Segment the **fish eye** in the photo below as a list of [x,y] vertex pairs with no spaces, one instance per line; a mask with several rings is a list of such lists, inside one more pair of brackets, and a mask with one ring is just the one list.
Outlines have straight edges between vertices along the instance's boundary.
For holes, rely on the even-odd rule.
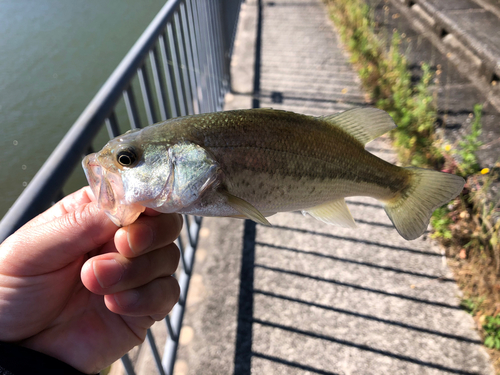
[[129,149],[125,149],[118,152],[116,157],[119,164],[125,167],[129,167],[133,166],[136,162],[137,160],[137,156],[134,150],[135,149],[130,148]]

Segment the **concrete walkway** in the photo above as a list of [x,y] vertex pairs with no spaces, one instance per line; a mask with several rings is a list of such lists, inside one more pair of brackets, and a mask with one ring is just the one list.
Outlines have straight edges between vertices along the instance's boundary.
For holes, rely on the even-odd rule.
[[[481,345],[472,318],[459,308],[459,291],[440,251],[425,237],[409,243],[396,233],[378,202],[364,198],[349,198],[348,205],[359,226],[354,230],[332,227],[295,213],[280,214],[270,218],[271,228],[233,219],[205,218],[187,308],[175,374],[187,374],[492,374],[493,370]],[[285,0],[263,1],[260,7],[256,0],[247,0],[244,4],[236,42],[232,81],[234,91],[227,99],[227,108],[271,107],[315,115],[329,114],[364,103],[364,95],[320,0]],[[368,150],[394,162],[394,154],[385,138],[370,143]]]

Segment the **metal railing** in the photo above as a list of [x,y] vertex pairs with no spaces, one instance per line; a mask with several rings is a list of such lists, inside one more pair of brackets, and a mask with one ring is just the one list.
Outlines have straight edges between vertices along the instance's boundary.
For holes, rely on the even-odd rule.
[[[128,122],[132,129],[174,117],[192,114],[218,111],[222,109],[224,96],[229,88],[229,63],[240,7],[242,0],[169,0],[154,19],[89,104],[5,216],[0,223],[0,242],[32,218],[49,207],[54,202],[62,197],[62,189],[75,168],[79,167],[82,157],[92,149],[92,142],[102,127],[106,126],[110,139],[120,135],[120,123]],[[159,374],[172,374],[174,365],[187,294],[202,218],[185,216],[184,242],[181,236],[177,242],[181,252],[181,266],[177,276],[181,291],[180,300],[166,319],[168,335],[162,359],[150,331],[147,336]],[[131,361],[127,355],[121,358],[128,375],[135,374]]]

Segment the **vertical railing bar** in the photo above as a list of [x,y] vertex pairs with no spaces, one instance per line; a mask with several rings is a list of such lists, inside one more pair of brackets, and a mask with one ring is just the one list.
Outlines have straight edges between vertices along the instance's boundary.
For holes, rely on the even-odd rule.
[[[183,269],[180,274],[180,277],[186,277],[187,275],[187,281],[186,285],[182,287],[180,291],[179,306],[181,306],[183,310],[184,309],[186,305],[187,297],[187,287],[189,286],[189,282],[191,277],[191,275]],[[177,333],[178,338],[180,337],[180,333],[182,328],[182,325],[173,324],[174,331]],[[187,250],[188,250],[191,254],[193,250],[192,248],[188,246]]]
[[176,243],[178,247],[179,248],[182,265],[184,270],[186,269],[186,264],[185,253],[185,249],[182,238],[180,236],[176,239]]
[[175,333],[172,326],[170,317],[168,314],[165,319],[165,320],[167,327],[169,337],[171,337],[173,341],[177,341],[178,339],[178,338]]
[[152,98],[148,75],[144,65],[137,70],[141,90],[147,117],[148,123],[149,125],[153,124],[157,122],[157,117],[152,102]]
[[208,11],[206,16],[210,15],[209,19],[212,21],[209,26],[212,30],[212,38],[214,50],[214,64],[216,69],[216,73],[217,81],[216,80],[217,88],[217,110],[222,110],[222,103],[223,81],[222,63],[220,57],[220,47],[218,30],[219,22],[214,7],[216,2],[208,2],[207,5]]
[[226,77],[224,73],[224,55],[221,25],[222,19],[221,21],[220,4],[221,3],[217,2],[212,4],[212,10],[215,21],[214,23],[216,39],[217,56],[219,63],[219,72],[220,76],[219,85],[219,108],[222,109],[224,102],[224,95],[227,89],[227,81]]
[[114,109],[109,116],[105,119],[105,123],[110,139],[114,138],[121,134],[118,125],[118,123]]
[[222,109],[224,102],[224,95],[228,90],[228,73],[226,70],[226,59],[228,55],[226,57],[225,49],[225,45],[223,29],[223,24],[222,7],[221,2],[217,2],[213,4],[214,8],[214,11],[217,21],[215,25],[216,29],[218,45],[218,54],[220,62],[221,86],[221,100],[220,104]]
[[[167,375],[173,375],[173,370],[175,363],[177,353],[178,341],[178,337],[174,338],[172,336],[168,336],[165,345],[164,353],[162,361],[162,365]],[[183,312],[184,314],[183,307],[178,304],[174,306],[171,319],[181,323],[177,323],[182,325]]]
[[203,52],[204,61],[204,69],[206,80],[206,86],[208,106],[208,112],[214,112],[214,101],[213,82],[213,74],[211,70],[210,47],[208,40],[208,31],[204,20],[202,7],[198,0],[193,0],[193,8],[195,12],[196,16],[198,20],[200,31],[201,44],[204,48],[204,54]]
[[184,214],[183,217],[184,221],[186,225],[185,225],[188,229],[190,225],[190,216],[186,214]]
[[212,78],[212,85],[213,105],[212,112],[216,112],[219,108],[218,103],[218,96],[217,89],[219,77],[217,75],[216,56],[215,49],[213,43],[214,38],[210,20],[209,15],[209,9],[210,7],[207,3],[203,2],[201,4],[203,10],[202,15],[205,25],[207,32],[208,49],[210,50],[210,63],[209,65],[211,70]]
[[200,49],[200,53],[198,54],[200,58],[200,67],[202,70],[200,71],[202,79],[202,88],[204,92],[204,96],[203,96],[205,104],[204,112],[210,112],[213,107],[211,103],[212,101],[212,97],[210,93],[210,85],[209,83],[210,77],[208,59],[207,46],[203,36],[204,34],[201,21],[198,10],[197,0],[192,0],[191,3],[193,14],[194,22],[196,26],[196,30],[197,44]]
[[202,70],[201,66],[202,58],[200,55],[202,51],[202,47],[200,44],[198,24],[197,23],[194,14],[194,9],[192,0],[186,0],[187,15],[190,31],[190,35],[193,48],[193,61],[195,66],[195,70],[197,86],[196,90],[200,106],[200,112],[203,113],[207,112],[207,101],[206,92],[203,83]]
[[126,355],[122,356],[121,360],[127,374],[128,375],[136,375],[131,361],[127,353]]
[[217,111],[219,108],[219,95],[218,91],[219,81],[220,78],[218,73],[217,60],[217,52],[214,43],[215,38],[214,34],[213,23],[213,18],[211,12],[211,2],[207,2],[203,4],[204,10],[203,14],[204,14],[207,30],[207,37],[209,44],[209,48],[211,52],[212,73],[214,78],[212,82],[213,82],[213,86],[214,104],[215,106],[213,111]]
[[187,114],[194,114],[192,99],[191,88],[189,78],[187,71],[186,54],[184,48],[185,43],[182,32],[180,22],[181,24],[179,13],[180,10],[174,14],[174,25],[176,30],[177,40],[177,44],[179,56],[180,65],[182,74],[183,85],[187,108]]
[[187,71],[186,59],[183,35],[182,33],[179,12],[174,13],[174,20],[173,25],[176,37],[176,48],[179,66],[179,70],[182,83],[182,90],[184,95],[185,103],[186,113],[190,115],[193,114],[193,109],[191,89],[189,78]]
[[196,220],[196,216],[195,219],[189,229],[190,233],[190,237],[192,241],[191,246],[195,249],[197,248],[199,237],[199,229],[201,228],[201,217],[199,217],[200,220]]
[[195,47],[192,46],[191,41],[191,34],[189,30],[189,25],[186,13],[186,3],[182,2],[180,5],[180,11],[183,28],[183,38],[186,44],[186,49],[187,67],[190,78],[191,88],[191,99],[194,113],[196,114],[200,113],[200,106],[197,89],[196,68],[193,59],[192,53]]
[[193,246],[194,242],[194,237],[193,239],[191,232],[191,228],[194,226],[190,223],[190,219],[188,215],[183,215],[184,217],[184,219],[187,225],[185,225],[187,235],[190,246],[195,247]]
[[168,100],[170,105],[171,117],[177,117],[179,116],[175,99],[174,92],[172,84],[172,78],[170,72],[169,63],[167,54],[166,49],[165,39],[163,33],[159,37],[160,52],[162,57],[162,61],[164,70],[164,75],[165,81],[167,85],[167,92]]
[[[178,328],[179,334],[181,329],[185,308],[185,298],[188,292],[190,280],[190,275],[182,271],[178,280],[181,291],[181,297],[179,303],[175,305],[172,311],[171,315],[172,329]],[[169,336],[166,342],[162,363],[167,375],[172,375],[176,357],[178,344],[178,334],[175,340]],[[186,250],[186,256],[191,264],[193,263],[196,248],[188,247]],[[199,231],[199,226],[195,224],[194,230]]]
[[[224,22],[227,18],[224,18],[224,9],[223,4],[219,2],[218,7],[218,16],[220,21],[220,25],[219,30],[220,30],[222,47],[223,61],[223,72],[225,79],[225,92],[228,92],[230,89],[230,80],[231,80],[229,68],[231,54],[232,54],[231,42],[233,38],[235,26],[233,25],[228,25]],[[238,4],[232,8],[233,12],[229,18],[233,19],[234,15],[239,13],[241,1]]]
[[227,75],[225,69],[225,60],[226,56],[225,53],[223,29],[223,22],[221,4],[220,2],[216,2],[213,6],[214,16],[217,20],[215,25],[216,29],[218,49],[218,55],[220,63],[221,85],[221,99],[220,104],[222,109],[224,103],[224,95],[228,90],[228,82]]
[[[162,362],[162,365],[167,375],[171,375],[172,374],[177,352],[178,342],[185,310],[185,306],[190,280],[190,274],[183,268],[180,273],[179,282],[181,291],[178,303],[174,307],[170,315],[165,319],[169,335],[165,344],[165,349]],[[193,262],[195,251],[191,246],[188,246],[186,250],[189,258],[189,263]]]
[[150,329],[148,329],[147,332],[147,338],[153,355],[154,359],[159,375],[165,375],[165,372],[163,368],[161,363],[161,359],[154,339],[153,335]]
[[127,89],[123,91],[123,95],[130,124],[132,129],[137,129],[141,127],[134,95],[131,84]]
[[[200,225],[199,225],[195,222],[194,221],[192,226],[188,228],[189,236],[193,243],[189,245],[185,252],[185,254],[189,253],[191,250],[196,251],[198,243]],[[191,275],[192,270],[194,261],[194,258],[192,258],[186,257],[186,263],[185,268],[187,275]]]
[[160,120],[163,121],[168,119],[168,115],[167,110],[165,103],[165,93],[164,86],[160,77],[160,71],[157,62],[157,50],[154,46],[149,52],[150,62],[153,75],[153,79],[155,87],[160,114],[161,117]]
[[185,116],[187,114],[185,106],[185,102],[184,97],[182,90],[182,84],[179,69],[179,65],[178,58],[175,46],[175,36],[174,31],[172,26],[172,22],[167,23],[167,28],[166,32],[168,40],[168,47],[170,52],[171,62],[174,74],[174,79],[178,101],[180,113],[181,116]]
[[[178,305],[184,307],[186,302],[187,298],[186,288],[181,288],[179,299],[178,301]],[[186,277],[187,275],[188,279],[187,284],[189,284],[189,280],[191,275],[184,269],[180,272],[180,278],[182,277]],[[177,326],[175,323],[172,327],[177,334],[178,335],[180,334],[181,326]],[[188,246],[188,250],[192,250],[192,248]]]

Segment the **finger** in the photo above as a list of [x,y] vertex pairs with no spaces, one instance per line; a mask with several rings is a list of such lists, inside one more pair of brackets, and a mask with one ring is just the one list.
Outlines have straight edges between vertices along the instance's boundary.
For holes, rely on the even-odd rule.
[[177,268],[179,262],[180,254],[179,250],[175,244],[170,244],[165,247],[134,258],[127,258],[118,253],[109,253],[97,256],[90,259],[86,262],[82,268],[81,275],[82,281],[88,290],[94,293],[103,295],[110,294],[140,287],[150,282],[155,279],[172,275]]
[[143,215],[152,216],[156,216],[161,215],[161,213],[151,208],[146,208],[146,210],[142,213]]
[[43,224],[53,220],[77,209],[79,206],[93,202],[95,199],[91,190],[89,186],[86,186],[71,194],[65,197],[41,214],[36,217],[27,223],[23,228],[29,228],[34,226]]
[[157,279],[141,287],[105,296],[104,298],[107,308],[111,311],[117,314],[129,316],[150,316],[157,320],[164,318],[171,310],[175,304],[179,300],[180,290],[178,282],[175,278],[170,276]]
[[148,252],[162,247],[174,241],[179,235],[182,228],[182,217],[177,214],[163,214],[154,217],[148,216],[141,216],[137,221],[130,225],[119,229],[115,235],[115,242],[116,248],[120,253],[126,257],[136,257]]
[[3,266],[8,267],[9,274],[24,275],[36,275],[60,269],[87,253],[101,246],[114,237],[117,228],[109,219],[104,212],[98,209],[95,203],[88,203],[77,206],[74,210],[55,218],[51,221],[32,226],[28,229],[23,228],[7,239],[2,245],[2,250],[0,256],[0,271]]

